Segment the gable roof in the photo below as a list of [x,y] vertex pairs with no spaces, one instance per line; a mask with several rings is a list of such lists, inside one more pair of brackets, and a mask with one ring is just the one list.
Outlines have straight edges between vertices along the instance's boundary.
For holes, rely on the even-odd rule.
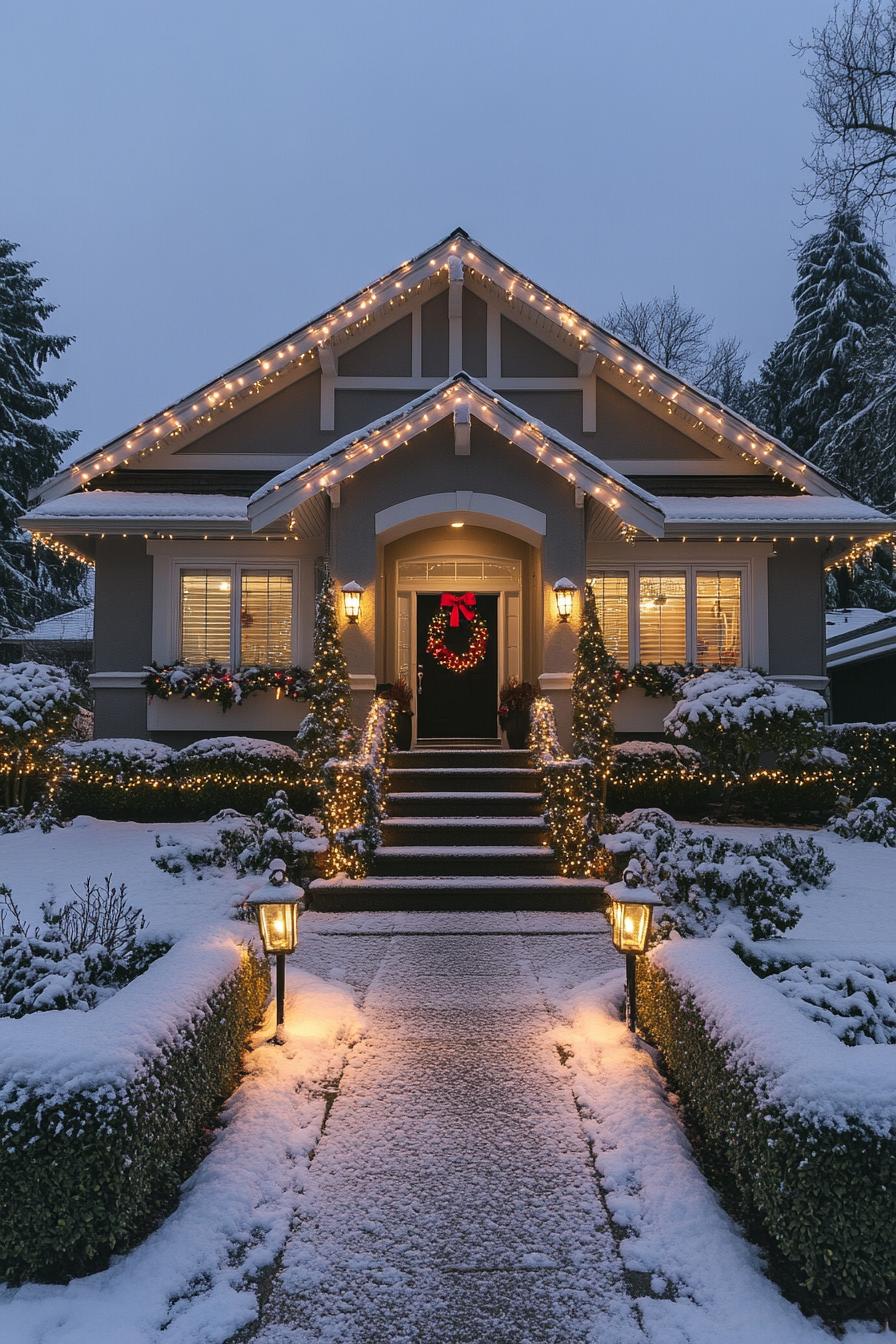
[[655,537],[662,536],[663,517],[658,500],[583,447],[529,414],[465,372],[448,379],[398,409],[345,436],[272,478],[249,498],[248,515],[252,529],[256,532],[326,489],[330,489],[442,420],[453,416],[456,423],[468,424],[471,414],[489,428],[496,430],[601,504],[618,513],[621,520]]
[[572,357],[578,356],[580,370],[592,371],[599,365],[605,377],[614,375],[638,386],[638,396],[658,414],[684,415],[690,423],[754,463],[778,472],[813,493],[843,495],[843,491],[801,456],[717,400],[704,393],[551,294],[459,229],[277,342],[230,369],[101,448],[87,454],[46,481],[38,493],[46,500],[73,491],[118,466],[165,446],[178,448],[177,440],[189,431],[194,438],[212,428],[220,414],[275,392],[304,365],[309,370],[320,365],[321,349],[370,323],[375,314],[445,280],[462,281],[465,268],[487,286],[494,286],[513,309],[535,314],[569,344]]

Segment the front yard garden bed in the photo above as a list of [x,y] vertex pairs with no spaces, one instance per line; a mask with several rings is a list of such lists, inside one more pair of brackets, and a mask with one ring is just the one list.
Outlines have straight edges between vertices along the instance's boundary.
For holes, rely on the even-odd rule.
[[0,1021],[0,1273],[12,1283],[27,1278],[55,1281],[96,1269],[140,1239],[170,1207],[185,1176],[201,1153],[206,1129],[240,1078],[244,1043],[262,1011],[270,987],[267,966],[252,940],[223,925],[185,938],[119,992],[90,1011],[65,1010]]
[[[857,950],[829,942],[803,945],[796,939],[743,945],[740,957],[723,938],[665,942],[639,964],[639,1018],[660,1052],[674,1088],[680,1093],[696,1148],[709,1175],[748,1228],[768,1245],[772,1267],[790,1292],[806,1305],[834,1318],[852,1314],[891,1315],[896,1274],[896,1232],[892,1217],[892,1192],[896,1171],[896,1050],[869,1038],[852,1047],[769,978],[783,967],[856,958]],[[896,973],[896,959],[866,948],[861,957],[891,979]]]

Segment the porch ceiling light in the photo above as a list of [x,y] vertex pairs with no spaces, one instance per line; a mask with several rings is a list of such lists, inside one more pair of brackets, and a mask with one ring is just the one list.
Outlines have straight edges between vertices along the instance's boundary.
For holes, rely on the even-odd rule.
[[357,623],[360,617],[362,588],[356,581],[352,580],[345,584],[342,589],[345,617],[349,623]]
[[553,588],[558,618],[561,622],[568,622],[573,609],[574,596],[579,586],[567,577],[561,577],[553,584]]
[[454,529],[460,529],[464,527],[464,521],[454,521],[449,525]]

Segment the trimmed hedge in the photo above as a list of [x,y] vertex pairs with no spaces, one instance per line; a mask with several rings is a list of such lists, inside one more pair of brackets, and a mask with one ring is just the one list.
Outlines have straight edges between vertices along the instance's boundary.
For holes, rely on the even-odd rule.
[[658,741],[632,740],[614,745],[612,773],[608,783],[607,804],[611,812],[622,813],[645,807],[659,807],[676,818],[693,819],[705,816],[713,795],[714,779],[703,767],[702,758],[692,749]]
[[306,786],[300,759],[291,747],[267,740],[238,737],[204,738],[179,751],[141,739],[102,739],[81,743],[64,743],[53,753],[56,769],[52,795],[63,818],[84,814],[104,819],[144,821],[176,821],[206,819],[226,806],[248,813],[259,811],[273,791],[284,790],[294,811],[310,812],[316,804],[316,797]]
[[896,722],[882,724],[864,723],[831,724],[826,730],[829,745],[849,756],[849,791],[856,802],[872,794],[896,799]]
[[222,1103],[239,1081],[245,1040],[262,1013],[270,987],[268,967],[261,954],[226,930],[182,941],[116,996],[88,1013],[69,1011],[0,1022],[0,1272],[10,1282],[32,1279],[57,1281],[96,1270],[144,1237],[175,1203],[180,1184],[201,1155],[205,1137]]
[[707,1172],[748,1227],[770,1243],[772,1265],[781,1281],[804,1305],[833,1317],[893,1313],[896,1276],[896,1227],[892,1214],[892,1192],[896,1178],[896,1097],[892,1046],[846,1046],[819,1024],[809,1021],[773,987],[752,973],[734,953],[716,939],[663,944],[650,958],[638,958],[638,1019],[660,1051],[673,1087],[681,1095],[695,1148]]

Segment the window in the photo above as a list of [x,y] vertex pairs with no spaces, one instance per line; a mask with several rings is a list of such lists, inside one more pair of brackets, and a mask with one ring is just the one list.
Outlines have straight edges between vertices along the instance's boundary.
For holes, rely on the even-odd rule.
[[240,661],[243,666],[256,663],[284,666],[292,661],[293,577],[291,573],[280,571],[243,571],[241,578],[240,634]]
[[696,573],[696,643],[697,661],[706,665],[718,664],[725,667],[740,666],[742,661],[741,618],[741,575],[736,573]]
[[686,578],[684,574],[643,574],[639,575],[639,655],[642,662],[673,664],[687,661]]
[[181,620],[180,658],[186,663],[197,664],[213,659],[223,663],[230,662],[231,636],[232,578],[228,569],[182,572],[181,577],[180,610]]
[[629,577],[627,573],[606,573],[597,575],[589,581],[595,595],[598,615],[606,647],[609,653],[623,666],[629,663]]
[[622,569],[592,572],[588,581],[594,592],[607,650],[620,664],[694,662],[708,666],[741,667],[750,651],[744,647],[743,610],[747,569],[709,570],[690,562],[672,571],[634,564],[627,570]]
[[293,569],[261,569],[231,565],[205,569],[182,569],[179,582],[179,656],[183,662],[194,665],[213,660],[231,666],[261,664],[284,666],[294,661],[293,643],[295,575]]

